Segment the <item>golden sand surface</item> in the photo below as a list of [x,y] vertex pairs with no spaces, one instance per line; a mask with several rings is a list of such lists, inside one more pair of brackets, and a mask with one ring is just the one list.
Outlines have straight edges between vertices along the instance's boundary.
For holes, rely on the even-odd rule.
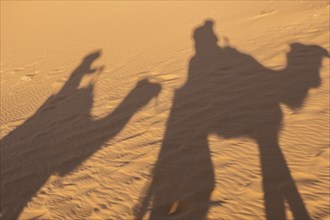
[[123,1],[1,1],[1,115],[0,119],[1,157],[1,219],[269,219],[329,219],[329,40],[329,1],[157,1],[153,2]]

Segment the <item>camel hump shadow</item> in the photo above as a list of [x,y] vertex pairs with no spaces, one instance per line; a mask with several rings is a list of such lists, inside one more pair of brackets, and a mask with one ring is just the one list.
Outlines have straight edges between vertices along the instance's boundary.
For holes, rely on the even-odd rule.
[[195,45],[195,53],[189,62],[188,77],[185,84],[175,92],[163,142],[153,172],[152,180],[140,202],[135,209],[137,219],[142,219],[152,200],[150,219],[205,219],[211,203],[210,196],[215,186],[215,179],[210,150],[207,141],[208,134],[215,134],[227,138],[249,137],[257,142],[260,153],[260,158],[264,196],[265,213],[267,219],[286,219],[285,212],[285,200],[287,201],[295,219],[311,219],[298,191],[278,142],[283,120],[283,113],[280,106],[281,102],[294,110],[302,108],[308,95],[308,91],[321,85],[320,69],[322,65],[323,57],[329,57],[328,51],[318,45],[305,45],[301,43],[290,43],[290,50],[287,54],[287,66],[280,70],[275,70],[265,67],[252,56],[242,52],[231,46],[227,45],[222,47],[218,46],[219,40],[213,29],[214,21],[208,19],[204,24],[196,28],[193,33],[193,38]]

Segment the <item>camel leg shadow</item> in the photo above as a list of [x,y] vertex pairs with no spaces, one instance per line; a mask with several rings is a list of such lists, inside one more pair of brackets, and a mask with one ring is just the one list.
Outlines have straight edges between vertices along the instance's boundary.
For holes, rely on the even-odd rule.
[[259,135],[256,139],[259,147],[261,167],[263,179],[262,181],[264,193],[264,198],[266,217],[267,220],[273,220],[286,219],[285,210],[285,200],[289,205],[294,219],[311,219],[296,186],[295,182],[292,177],[284,156],[280,148],[278,141],[278,131],[272,131],[267,134],[269,135]]

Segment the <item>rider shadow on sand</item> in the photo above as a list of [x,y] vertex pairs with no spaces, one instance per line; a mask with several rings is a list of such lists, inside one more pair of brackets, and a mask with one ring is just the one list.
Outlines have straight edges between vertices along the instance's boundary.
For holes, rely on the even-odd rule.
[[263,66],[251,56],[243,53],[230,46],[221,47],[217,45],[218,39],[213,30],[213,21],[207,21],[202,25],[194,30],[193,37],[195,44],[195,55],[190,59],[187,82],[182,87],[175,91],[172,108],[169,117],[163,143],[153,171],[153,177],[136,213],[136,219],[142,219],[146,212],[152,200],[150,219],[205,219],[209,208],[212,204],[210,196],[215,186],[215,180],[213,167],[207,139],[210,134],[214,133],[225,138],[234,138],[243,136],[252,138],[258,143],[263,181],[265,213],[267,219],[286,219],[285,212],[285,200],[287,201],[295,219],[310,219],[308,212],[300,195],[279,145],[279,135],[284,117],[279,104],[283,103],[292,109],[298,109],[302,107],[310,89],[319,87],[321,83],[320,72],[323,57],[329,56],[327,51],[319,46],[294,43],[290,45],[291,50],[287,55],[287,66],[281,70],[272,70]]
[[90,115],[93,104],[94,92],[94,82],[90,81],[87,87],[83,88],[79,86],[85,75],[98,74],[102,71],[103,67],[92,67],[93,63],[101,56],[101,52],[97,51],[86,56],[78,67],[71,73],[70,77],[58,93],[49,97],[46,101],[31,117],[1,140],[1,206],[0,219],[17,219],[22,210],[37,192],[46,182],[50,176],[56,174],[64,176],[75,169],[84,161],[101,148],[103,143],[118,134],[125,126],[131,117],[144,106],[154,97],[158,95],[161,89],[160,84],[150,83],[147,79],[139,81],[136,85],[116,108],[104,118],[94,120]]

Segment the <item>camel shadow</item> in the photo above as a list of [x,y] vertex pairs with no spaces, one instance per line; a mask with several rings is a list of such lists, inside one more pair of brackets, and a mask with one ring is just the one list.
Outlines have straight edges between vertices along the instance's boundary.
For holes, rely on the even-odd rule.
[[104,142],[113,137],[121,131],[135,112],[139,111],[143,107],[154,97],[158,95],[161,89],[160,85],[151,83],[145,79],[138,82],[126,97],[112,112],[102,119],[93,119],[90,115],[93,103],[94,92],[94,83],[92,80],[85,88],[79,88],[80,83],[84,76],[90,74],[98,74],[102,71],[103,67],[92,67],[93,63],[101,56],[101,51],[97,51],[86,56],[81,63],[72,73],[67,81],[58,93],[48,98],[44,104],[28,119],[21,125],[1,139],[1,219],[17,219],[22,210],[31,199],[47,180],[50,176],[56,173],[63,176],[71,172],[98,150],[99,150]]
[[249,137],[255,140],[259,146],[266,219],[286,219],[284,205],[286,200],[295,219],[311,219],[293,179],[284,156],[279,145],[279,135],[283,120],[283,113],[280,107],[281,102],[294,110],[302,107],[310,89],[319,87],[321,83],[320,72],[323,57],[329,56],[327,51],[319,46],[294,43],[290,45],[291,50],[287,55],[287,66],[281,70],[272,70],[263,66],[251,56],[243,53],[232,47],[228,46],[221,47],[217,45],[218,39],[213,30],[213,21],[209,20],[194,30],[195,54],[190,60],[187,81],[183,86],[175,91],[172,107],[167,124],[165,135],[152,175],[152,180],[136,211],[136,219],[143,219],[152,200],[150,219],[205,219],[209,208],[212,204],[210,196],[215,186],[214,171],[207,139],[208,135],[216,134],[225,138]]

